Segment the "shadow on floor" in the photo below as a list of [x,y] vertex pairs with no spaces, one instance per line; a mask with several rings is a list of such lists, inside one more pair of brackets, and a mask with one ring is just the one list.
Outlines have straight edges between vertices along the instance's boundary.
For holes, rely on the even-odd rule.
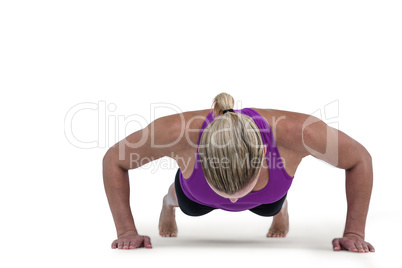
[[331,239],[323,241],[322,239],[309,239],[309,240],[302,238],[266,238],[246,239],[220,238],[203,237],[205,238],[195,237],[155,237],[151,240],[155,247],[167,247],[171,248],[174,247],[197,248],[240,248],[251,249],[249,248],[262,249],[300,249],[319,250],[328,251],[332,250]]

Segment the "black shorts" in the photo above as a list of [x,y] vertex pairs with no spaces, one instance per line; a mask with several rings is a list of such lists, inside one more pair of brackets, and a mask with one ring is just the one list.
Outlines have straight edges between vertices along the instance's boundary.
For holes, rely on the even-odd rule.
[[[206,214],[217,208],[210,207],[200,204],[193,201],[188,198],[184,193],[180,185],[179,172],[180,169],[178,169],[175,179],[175,188],[179,206],[183,213],[190,216],[201,216]],[[268,217],[273,216],[279,213],[286,198],[287,194],[281,198],[281,199],[273,203],[265,204],[260,205],[249,210],[254,213],[261,216]]]

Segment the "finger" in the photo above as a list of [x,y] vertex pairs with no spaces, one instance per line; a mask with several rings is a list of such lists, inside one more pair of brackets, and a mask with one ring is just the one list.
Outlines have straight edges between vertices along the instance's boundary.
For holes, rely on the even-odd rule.
[[150,237],[146,236],[144,238],[144,247],[147,248],[152,248],[152,243],[151,245]]
[[117,245],[117,240],[114,240],[112,243],[111,247],[113,248],[111,249],[116,249]]
[[129,241],[124,241],[123,248],[124,249],[128,249],[129,247],[130,241],[128,240]]
[[355,246],[358,251],[358,252],[363,253],[365,252],[361,243],[359,242],[357,242],[353,244],[355,245]]
[[334,251],[338,251],[341,250],[340,241],[339,243],[339,238],[334,238],[332,242],[333,248]]
[[348,243],[349,245],[347,247],[348,250],[354,252],[358,252],[358,249],[357,249],[355,244],[353,243]]
[[369,243],[367,243],[368,247],[370,252],[375,252],[375,248]]
[[141,247],[141,244],[142,242],[140,238],[136,238],[135,240],[131,240],[130,242],[130,246],[133,248],[137,248]]
[[367,252],[365,253],[369,252],[368,246],[367,243],[363,243],[362,245],[364,252]]

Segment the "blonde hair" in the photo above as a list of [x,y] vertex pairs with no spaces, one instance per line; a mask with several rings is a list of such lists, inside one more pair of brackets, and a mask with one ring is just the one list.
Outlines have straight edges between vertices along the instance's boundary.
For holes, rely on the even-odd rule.
[[261,166],[264,155],[264,151],[263,144],[259,129],[252,118],[244,114],[229,112],[223,113],[224,110],[233,109],[234,105],[234,100],[232,96],[226,93],[221,93],[213,99],[213,108],[215,119],[205,129],[201,137],[199,147],[199,153],[202,169],[208,183],[218,190],[226,193],[231,194],[243,189],[253,181],[258,173]]

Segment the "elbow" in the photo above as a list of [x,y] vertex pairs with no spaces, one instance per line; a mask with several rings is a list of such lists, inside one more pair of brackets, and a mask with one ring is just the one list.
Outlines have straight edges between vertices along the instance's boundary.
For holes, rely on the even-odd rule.
[[104,157],[103,155],[102,164],[102,169],[105,170],[105,168],[109,165],[110,161],[110,157],[108,153],[105,153]]
[[102,161],[102,165],[105,166],[112,160],[113,156],[113,147],[109,148],[107,152],[104,155]]
[[106,168],[117,167],[126,171],[129,170],[122,166],[122,161],[120,161],[119,157],[119,153],[117,149],[115,147],[111,147],[105,154],[103,157],[102,162],[103,167],[104,169]]
[[104,155],[102,160],[102,164],[104,167],[107,162],[107,160],[108,156],[106,152],[105,155]]
[[363,161],[367,162],[365,163],[370,163],[371,165],[372,161],[372,157],[371,155],[366,148],[363,147],[363,153],[362,151],[363,158],[362,156]]
[[367,152],[366,159],[366,163],[369,168],[371,171],[372,173],[373,166],[372,162],[372,158],[370,154]]
[[372,158],[370,154],[367,150],[364,150],[363,154],[362,152],[362,156],[359,162],[357,163],[360,165],[366,168],[367,169],[372,170]]
[[365,169],[372,169],[372,158],[369,152],[363,147],[361,147],[358,152],[359,152],[356,156],[355,160],[352,164],[345,168],[347,170],[351,171],[351,170],[364,168]]
[[367,156],[366,157],[368,162],[372,163],[372,159],[371,154],[367,152]]

